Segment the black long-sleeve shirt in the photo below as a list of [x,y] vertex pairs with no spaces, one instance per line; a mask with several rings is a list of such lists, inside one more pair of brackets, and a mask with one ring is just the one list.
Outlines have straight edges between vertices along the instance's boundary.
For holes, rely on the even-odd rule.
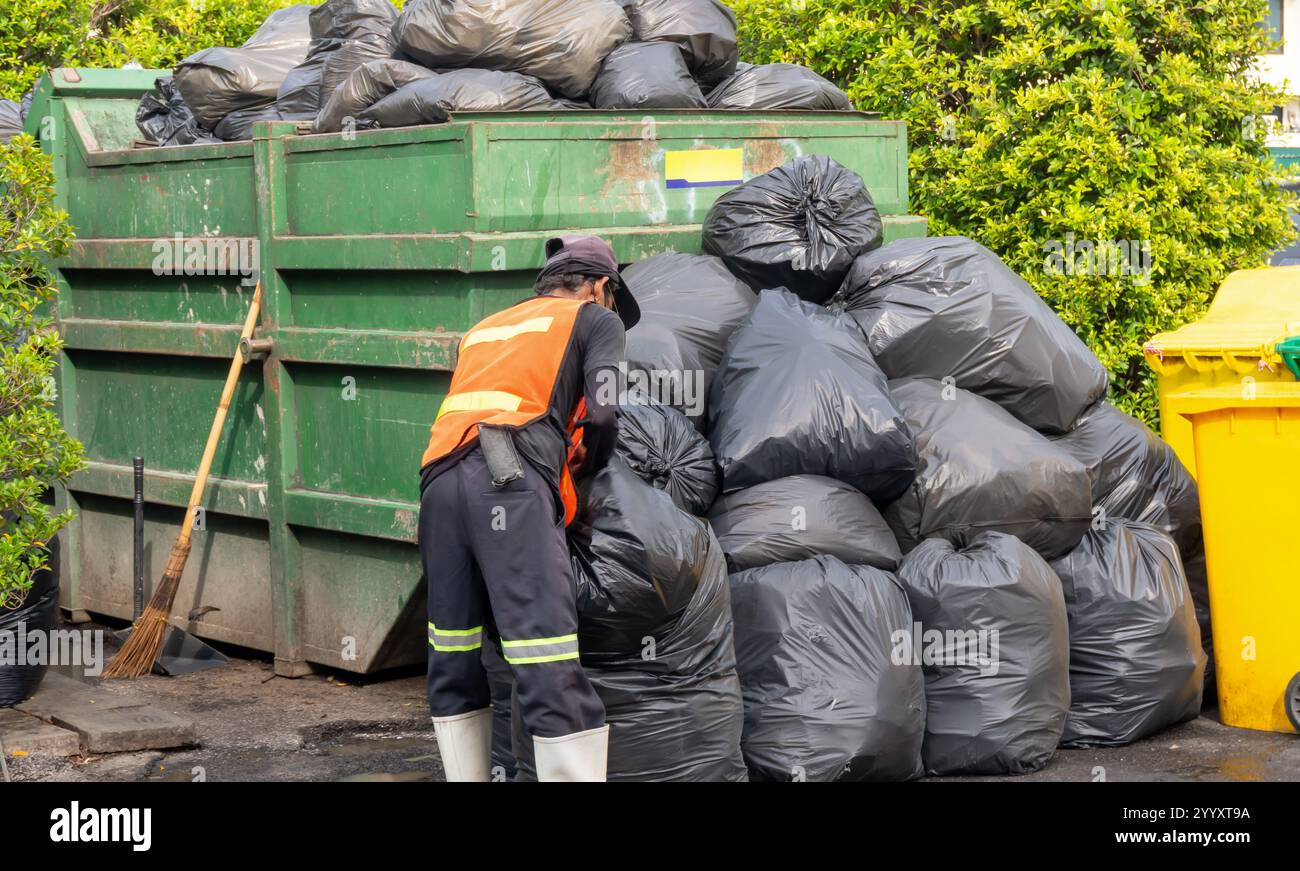
[[[625,333],[621,320],[615,312],[595,304],[586,304],[580,309],[558,373],[548,410],[544,415],[514,432],[515,445],[521,456],[545,474],[558,494],[562,470],[567,462],[569,443],[567,429],[572,412],[581,397],[586,399],[587,413],[582,442],[588,453],[584,469],[594,472],[605,465],[613,451],[617,435],[617,412],[620,364],[625,354]],[[435,477],[477,444],[477,438],[452,453],[425,466],[421,474],[421,491]]]

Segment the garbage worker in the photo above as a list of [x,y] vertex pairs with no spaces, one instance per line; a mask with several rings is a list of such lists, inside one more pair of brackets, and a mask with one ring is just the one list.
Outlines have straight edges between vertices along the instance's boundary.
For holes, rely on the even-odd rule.
[[573,474],[592,474],[606,464],[616,442],[619,363],[624,357],[625,331],[639,320],[639,307],[619,274],[618,263],[609,245],[597,237],[567,236],[547,241],[547,260],[534,285],[534,296],[479,322],[463,336],[450,388],[437,414],[422,462],[419,542],[428,591],[428,700],[448,781],[488,780],[492,724],[489,685],[480,657],[485,638],[495,638],[513,674],[522,722],[533,738],[538,779],[542,781],[604,781],[608,733],[602,704],[579,663],[575,585],[565,534],[577,511]]

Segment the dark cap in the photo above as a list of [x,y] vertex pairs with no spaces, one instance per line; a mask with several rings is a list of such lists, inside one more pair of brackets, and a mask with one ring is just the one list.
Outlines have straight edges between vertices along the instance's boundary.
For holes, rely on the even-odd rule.
[[601,238],[594,236],[567,235],[546,240],[545,252],[548,258],[537,278],[553,275],[578,274],[596,277],[608,277],[613,290],[616,310],[626,329],[630,329],[640,320],[640,307],[621,276],[617,260],[611,247]]

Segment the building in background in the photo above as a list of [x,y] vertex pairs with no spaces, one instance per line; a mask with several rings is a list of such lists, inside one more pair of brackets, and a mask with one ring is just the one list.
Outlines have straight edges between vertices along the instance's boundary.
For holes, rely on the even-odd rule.
[[1275,43],[1274,50],[1260,57],[1259,72],[1262,79],[1283,89],[1290,95],[1288,100],[1274,112],[1276,118],[1268,142],[1282,160],[1289,163],[1300,163],[1300,0],[1268,0],[1267,18],[1260,24],[1269,31]]

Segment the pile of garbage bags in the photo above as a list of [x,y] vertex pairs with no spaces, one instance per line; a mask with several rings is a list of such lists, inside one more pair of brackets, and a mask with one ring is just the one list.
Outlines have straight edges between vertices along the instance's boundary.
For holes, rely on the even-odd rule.
[[217,47],[201,50],[180,62],[174,71],[174,82],[185,103],[203,129],[213,131],[233,112],[265,108],[276,100],[280,87],[292,69],[304,61],[311,46],[309,16],[313,10],[308,6],[292,6],[274,11],[256,32],[242,46],[235,48]]
[[[581,571],[583,663],[595,672],[605,650],[633,650],[635,636],[659,639],[667,630],[652,623],[670,605],[688,561],[699,579],[729,571],[731,657],[743,709],[739,749],[749,780],[904,780],[922,775],[1027,774],[1048,765],[1058,746],[1128,743],[1197,715],[1202,704],[1206,658],[1196,617],[1204,592],[1204,559],[1196,485],[1171,450],[1142,424],[1106,402],[1107,375],[1101,364],[1022,279],[975,241],[957,237],[880,243],[879,218],[855,192],[861,181],[828,158],[802,158],[749,185],[772,196],[720,197],[702,230],[703,255],[665,253],[629,266],[625,274],[647,317],[628,335],[628,374],[692,369],[710,385],[702,409],[675,393],[664,402],[658,381],[623,408],[617,471],[600,473],[607,493],[619,480],[620,511],[605,497],[587,506],[606,548],[571,537]],[[619,776],[688,778],[661,747],[658,774],[640,727],[663,703],[614,693],[605,685],[636,757]],[[689,765],[700,780],[735,772],[734,760],[717,745]],[[619,654],[619,685],[644,688],[657,667]],[[755,240],[787,238],[784,252],[763,260],[741,243],[751,231]],[[799,177],[810,201],[825,192],[839,204],[794,202]],[[600,595],[600,590],[639,587],[656,595]],[[663,516],[636,502],[655,494]]]
[[273,12],[254,35],[239,47],[210,47],[188,56],[140,102],[137,123],[145,140],[162,146],[245,140],[259,120],[310,123],[314,133],[443,123],[456,112],[568,111],[586,109],[645,111],[677,109],[789,109],[851,111],[852,106],[842,91],[810,70],[789,64],[752,65],[739,64],[735,15],[717,0],[408,0],[399,11],[390,0],[329,0],[318,6],[291,6]]

